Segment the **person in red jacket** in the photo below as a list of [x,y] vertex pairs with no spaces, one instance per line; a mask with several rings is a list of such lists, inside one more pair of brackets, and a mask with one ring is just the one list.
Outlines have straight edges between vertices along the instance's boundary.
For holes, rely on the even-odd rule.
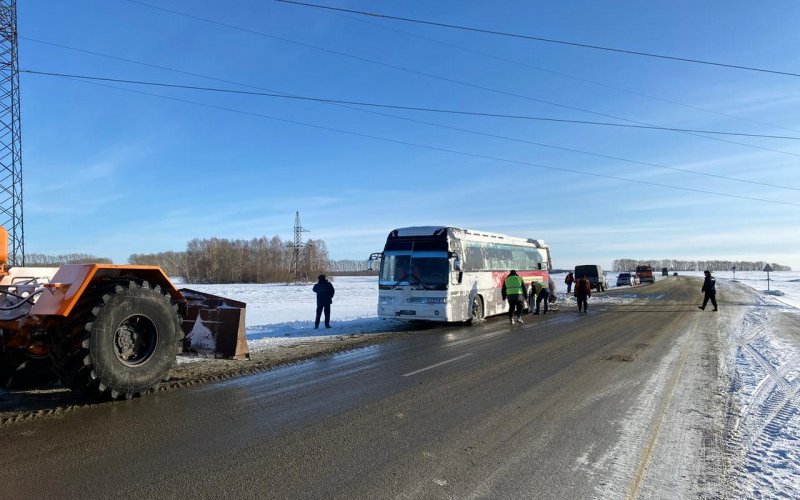
[[588,311],[588,299],[591,295],[591,284],[585,276],[581,276],[576,282],[574,295],[577,298],[578,310],[587,313]]

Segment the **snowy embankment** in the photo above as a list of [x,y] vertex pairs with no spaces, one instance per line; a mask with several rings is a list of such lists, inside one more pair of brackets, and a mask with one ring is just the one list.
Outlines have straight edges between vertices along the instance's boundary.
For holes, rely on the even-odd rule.
[[[759,292],[754,297],[755,306],[746,309],[743,320],[725,340],[728,353],[721,362],[721,370],[731,381],[730,389],[733,403],[729,417],[732,422],[726,442],[742,498],[800,498],[800,333],[796,330],[798,309],[800,305],[800,273],[792,272],[770,273],[770,283],[767,291],[766,273],[739,272],[735,280]],[[722,290],[733,281],[732,277],[717,278]]]
[[331,309],[331,328],[314,329],[314,320],[316,305],[316,296],[312,290],[313,283],[305,284],[247,284],[203,285],[185,284],[181,286],[241,301],[246,303],[246,334],[250,349],[256,351],[285,343],[286,339],[307,341],[320,340],[337,335],[380,333],[405,328],[406,324],[399,321],[377,319],[377,278],[368,276],[331,278],[336,291]]

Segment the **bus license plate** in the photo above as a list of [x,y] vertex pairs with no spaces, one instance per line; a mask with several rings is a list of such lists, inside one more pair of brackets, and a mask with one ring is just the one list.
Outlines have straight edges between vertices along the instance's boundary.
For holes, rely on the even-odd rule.
[[397,312],[400,315],[416,315],[416,311],[414,310],[401,310]]

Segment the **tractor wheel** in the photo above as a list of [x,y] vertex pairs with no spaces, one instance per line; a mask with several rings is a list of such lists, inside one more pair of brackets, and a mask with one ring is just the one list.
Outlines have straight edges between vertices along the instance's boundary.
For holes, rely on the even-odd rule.
[[159,286],[152,289],[146,281],[140,285],[132,280],[125,285],[117,283],[88,297],[96,305],[77,323],[85,325],[80,334],[65,337],[53,351],[54,363],[56,370],[63,382],[71,388],[92,397],[117,399],[121,397],[129,399],[146,391],[163,380],[174,364],[183,336],[180,326],[181,320],[177,312],[177,305],[172,304],[168,294],[162,294]]
[[483,306],[483,302],[480,296],[476,295],[473,300],[471,309],[470,314],[470,323],[473,325],[477,325],[483,323],[485,320],[485,315]]

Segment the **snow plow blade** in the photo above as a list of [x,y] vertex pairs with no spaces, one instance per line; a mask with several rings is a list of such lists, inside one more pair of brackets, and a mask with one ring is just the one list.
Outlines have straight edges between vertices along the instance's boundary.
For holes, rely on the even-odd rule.
[[179,290],[187,302],[182,325],[183,330],[186,335],[184,342],[184,352],[195,353],[202,356],[231,359],[250,359],[245,333],[245,321],[246,303],[194,290],[184,288]]

